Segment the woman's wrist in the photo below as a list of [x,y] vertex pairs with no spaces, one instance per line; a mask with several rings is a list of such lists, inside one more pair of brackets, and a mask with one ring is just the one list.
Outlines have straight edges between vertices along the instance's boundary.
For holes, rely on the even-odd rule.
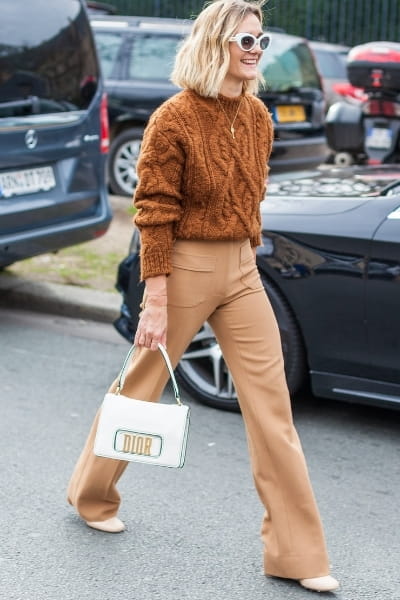
[[158,307],[163,307],[167,306],[167,294],[146,294],[145,301],[145,307],[153,306]]
[[156,293],[150,292],[152,293],[147,292],[146,295],[149,299],[151,297],[158,298],[165,297],[168,295],[164,292],[160,293]]
[[165,275],[158,275],[160,276],[151,277],[145,280],[146,294],[147,297],[158,296],[166,296],[167,292],[167,279]]

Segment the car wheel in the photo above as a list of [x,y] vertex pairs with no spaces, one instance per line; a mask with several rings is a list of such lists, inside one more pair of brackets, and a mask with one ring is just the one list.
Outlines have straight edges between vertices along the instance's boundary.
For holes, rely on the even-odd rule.
[[124,130],[114,139],[111,145],[108,160],[109,184],[112,192],[117,195],[132,196],[138,180],[136,168],[140,150],[143,133],[143,129],[139,127]]
[[[181,384],[190,394],[204,404],[223,410],[238,411],[239,407],[236,393],[230,373],[224,361],[220,347],[209,324],[205,323],[193,340],[177,366],[176,373]],[[269,298],[277,319],[281,335],[282,346],[285,360],[285,369],[288,386],[291,395],[298,391],[303,383],[306,371],[306,364],[303,344],[300,332],[290,308],[281,293],[261,274],[264,287]]]

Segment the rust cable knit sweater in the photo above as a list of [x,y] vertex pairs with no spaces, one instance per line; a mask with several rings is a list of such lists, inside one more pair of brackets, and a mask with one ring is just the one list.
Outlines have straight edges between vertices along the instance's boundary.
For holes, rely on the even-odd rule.
[[[134,220],[141,233],[141,279],[171,272],[171,252],[174,239],[229,240],[250,239],[252,247],[259,245],[261,224],[259,204],[264,195],[268,161],[272,146],[273,134],[271,117],[263,103],[253,95],[248,94],[232,99],[220,95],[219,100],[225,110],[225,114],[215,98],[203,97],[190,90],[184,90],[167,101],[154,112],[145,131],[138,166],[139,181],[134,200],[138,211]],[[230,127],[242,98],[235,124],[235,140],[231,136]]]

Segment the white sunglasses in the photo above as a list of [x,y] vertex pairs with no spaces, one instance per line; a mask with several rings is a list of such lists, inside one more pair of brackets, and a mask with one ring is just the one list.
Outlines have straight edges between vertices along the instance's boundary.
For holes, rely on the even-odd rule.
[[265,51],[268,47],[270,43],[270,38],[266,33],[256,38],[253,34],[247,33],[239,33],[229,39],[229,42],[236,42],[240,49],[247,52],[253,50],[258,44],[261,50],[261,51]]

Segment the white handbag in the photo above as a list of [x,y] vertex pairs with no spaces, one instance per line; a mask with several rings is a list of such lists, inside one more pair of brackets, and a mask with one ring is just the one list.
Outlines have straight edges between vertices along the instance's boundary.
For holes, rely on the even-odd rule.
[[158,344],[171,378],[176,404],[167,404],[133,399],[121,394],[129,361],[136,348],[132,346],[126,357],[120,373],[116,393],[107,393],[102,404],[94,446],[94,453],[98,456],[128,461],[133,461],[162,466],[179,468],[184,465],[189,424],[190,410],[188,406],[181,403],[179,391],[168,354],[162,345]]

